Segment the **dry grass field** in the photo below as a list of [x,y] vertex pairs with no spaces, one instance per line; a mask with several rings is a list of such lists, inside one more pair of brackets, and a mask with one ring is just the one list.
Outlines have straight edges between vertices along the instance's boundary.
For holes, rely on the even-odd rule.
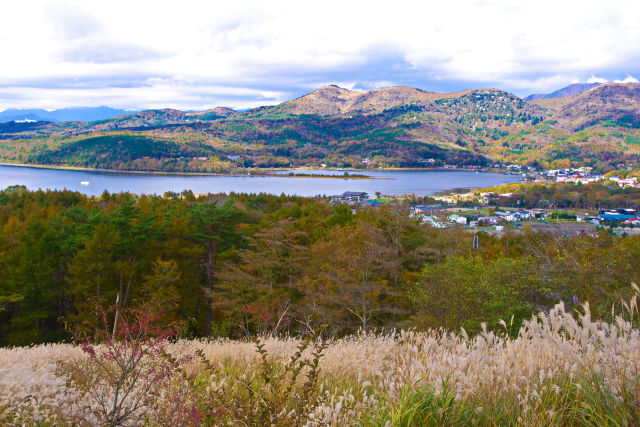
[[[635,298],[611,324],[591,321],[588,304],[581,313],[567,313],[562,304],[524,323],[518,332],[510,331],[514,326],[504,323],[504,331],[486,331],[474,337],[443,331],[416,332],[404,331],[397,334],[363,334],[326,341],[320,349],[316,341],[304,342],[291,338],[265,338],[257,351],[255,343],[226,340],[206,341],[177,340],[165,348],[175,358],[187,361],[163,384],[164,390],[152,390],[150,399],[124,425],[210,424],[334,425],[636,425],[640,420],[640,331],[637,327],[637,307]],[[0,422],[30,425],[99,425],[105,423],[95,399],[86,387],[112,392],[97,375],[88,385],[74,381],[74,368],[90,372],[91,360],[80,347],[68,343],[0,349]],[[172,422],[165,412],[177,403],[194,408],[194,413]],[[302,365],[298,377],[292,375],[297,350],[302,350],[298,360],[309,360],[322,351],[315,372],[312,363]]]

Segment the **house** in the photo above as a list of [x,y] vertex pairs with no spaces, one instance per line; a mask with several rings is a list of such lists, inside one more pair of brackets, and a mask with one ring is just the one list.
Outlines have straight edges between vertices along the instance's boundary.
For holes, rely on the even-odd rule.
[[548,212],[544,209],[535,208],[528,211],[533,215],[533,218],[540,218],[544,217],[547,213]]
[[635,226],[639,226],[640,224],[640,217],[634,217],[636,218],[632,218],[623,222],[623,224],[626,224]]
[[516,215],[519,220],[526,220],[534,218],[535,215],[531,212],[525,210],[521,210],[521,211],[516,212]]
[[492,192],[484,192],[479,194],[480,198],[480,199],[484,204],[488,204],[492,199],[496,197],[496,194]]
[[356,202],[364,201],[368,199],[368,194],[365,192],[356,192],[348,191],[340,195],[333,195],[329,196],[331,202],[343,203]]
[[363,200],[368,199],[368,193],[364,192],[359,192],[345,191],[342,196],[344,200],[353,201],[359,201]]
[[467,220],[466,217],[461,216],[454,214],[449,216],[449,220],[453,223],[459,224],[461,225],[465,225],[467,224]]
[[503,220],[511,222],[515,221],[516,218],[514,214],[509,212],[495,212],[494,215],[499,218],[503,219]]
[[616,176],[613,176],[609,178],[610,180],[616,182],[618,186],[623,187],[635,187],[638,182],[637,178],[635,177],[624,179],[621,178]]
[[479,217],[477,221],[477,224],[483,226],[492,226],[499,225],[503,220],[500,218],[496,216],[482,216],[484,217]]

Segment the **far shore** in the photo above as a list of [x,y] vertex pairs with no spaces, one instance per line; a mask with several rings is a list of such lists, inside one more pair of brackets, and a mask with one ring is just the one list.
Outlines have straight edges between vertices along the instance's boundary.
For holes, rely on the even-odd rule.
[[[175,172],[161,171],[127,170],[95,168],[91,168],[71,166],[33,164],[0,162],[0,166],[8,166],[43,169],[101,173],[110,174],[154,175],[163,176],[224,176],[228,177],[253,176],[257,176],[291,178],[317,178],[340,179],[387,179],[385,178],[363,175],[369,172],[410,171],[421,172],[419,171],[454,172],[477,172],[504,173],[504,171],[497,170],[490,168],[477,169],[459,168],[402,168],[398,167],[384,168],[360,169],[352,169],[309,167],[276,168],[260,169],[249,169],[236,173],[194,172]],[[321,174],[305,174],[304,171],[343,171],[348,172],[348,175]],[[292,174],[282,173],[290,170]]]
[[341,179],[384,179],[357,174],[339,175],[292,174],[294,175],[283,173],[279,174],[269,173],[275,171],[281,172],[298,170],[293,168],[281,169],[268,169],[257,171],[248,168],[246,172],[238,173],[188,172],[147,171],[135,170],[126,170],[78,167],[71,166],[49,165],[16,163],[0,162],[0,166],[6,166],[43,169],[85,172],[93,172],[109,174],[157,175],[160,176],[210,176],[241,177],[245,176],[266,177],[291,178],[318,178]]
[[194,176],[227,176],[232,174],[223,174],[199,172],[176,172],[154,171],[121,170],[113,169],[89,168],[69,166],[32,164],[0,162],[0,166],[9,166],[44,169],[89,172],[95,172],[113,174],[130,174],[153,175],[164,175],[187,176],[193,175]]
[[[450,171],[455,172],[475,172],[508,174],[508,172],[503,169],[491,167],[483,167],[474,169],[470,168],[455,168],[433,167],[392,167],[360,169],[352,168],[346,168],[328,167],[324,168],[315,166],[299,166],[286,169],[286,170],[299,171],[344,171],[357,173],[378,172],[403,171],[411,172],[413,171],[417,172],[421,171],[444,172]],[[273,169],[266,169],[268,170],[277,171],[282,169]]]

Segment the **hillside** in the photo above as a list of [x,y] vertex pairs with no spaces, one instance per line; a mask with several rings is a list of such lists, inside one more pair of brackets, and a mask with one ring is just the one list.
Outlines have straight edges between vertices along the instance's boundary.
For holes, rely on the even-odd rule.
[[640,128],[640,84],[605,84],[599,87],[580,94],[564,105],[561,111],[557,112],[554,116],[565,128],[575,130],[595,125],[602,121],[609,121],[611,125],[618,125],[623,127]]
[[334,85],[330,85],[291,101],[286,102],[276,107],[277,110],[291,114],[339,115],[350,114],[378,114],[387,109],[401,105],[420,105],[425,106],[430,104],[435,100],[447,97],[456,97],[462,94],[446,94],[427,92],[413,88],[401,86],[377,89],[366,91],[352,91]]
[[509,161],[563,167],[574,165],[583,165],[599,167],[605,170],[623,167],[637,167],[640,153],[640,85],[610,83],[600,85],[574,96],[569,97],[532,101],[532,103],[544,109],[551,114],[549,118],[541,123],[505,137],[499,144],[493,146],[490,151],[492,155]]
[[585,91],[597,86],[602,83],[575,83],[568,86],[558,90],[552,92],[547,94],[533,94],[528,96],[523,99],[526,101],[532,101],[536,100],[545,99],[562,98],[577,95]]
[[[478,89],[446,94],[429,92],[407,87],[394,87],[362,91],[326,86],[299,98],[279,104],[242,112],[220,107],[199,112],[186,112],[172,109],[150,110],[93,122],[35,123],[8,123],[0,126],[0,161],[102,167],[143,170],[231,172],[246,167],[286,167],[324,164],[339,167],[428,167],[448,164],[481,166],[503,161],[546,167],[564,167],[582,164],[610,171],[620,165],[637,166],[640,158],[640,85],[610,83],[596,86],[575,95],[526,101],[506,92],[495,89]],[[139,150],[127,142],[125,152],[121,143],[124,137],[135,137],[143,147]],[[96,137],[109,137],[101,140],[99,147],[94,144]]]

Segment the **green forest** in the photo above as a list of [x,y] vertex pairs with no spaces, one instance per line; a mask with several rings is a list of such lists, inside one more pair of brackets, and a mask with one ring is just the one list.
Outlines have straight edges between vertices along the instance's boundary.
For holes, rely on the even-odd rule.
[[28,191],[21,187],[10,187],[0,193],[0,346],[67,341],[74,326],[95,318],[96,306],[125,308],[147,303],[161,308],[165,322],[184,321],[190,337],[246,337],[258,334],[297,335],[323,326],[326,333],[339,337],[359,329],[428,328],[443,327],[475,333],[481,330],[481,321],[496,329],[500,319],[514,319],[513,325],[563,300],[569,309],[589,300],[594,316],[609,319],[612,305],[631,295],[631,283],[640,280],[640,237],[616,237],[603,230],[596,238],[585,235],[561,237],[531,231],[499,238],[479,232],[479,249],[473,249],[474,235],[462,228],[435,229],[410,216],[408,206],[400,204],[354,211],[346,205],[331,206],[326,200],[283,196],[234,194],[196,197],[190,192],[141,197],[126,193],[90,197],[69,191]]

